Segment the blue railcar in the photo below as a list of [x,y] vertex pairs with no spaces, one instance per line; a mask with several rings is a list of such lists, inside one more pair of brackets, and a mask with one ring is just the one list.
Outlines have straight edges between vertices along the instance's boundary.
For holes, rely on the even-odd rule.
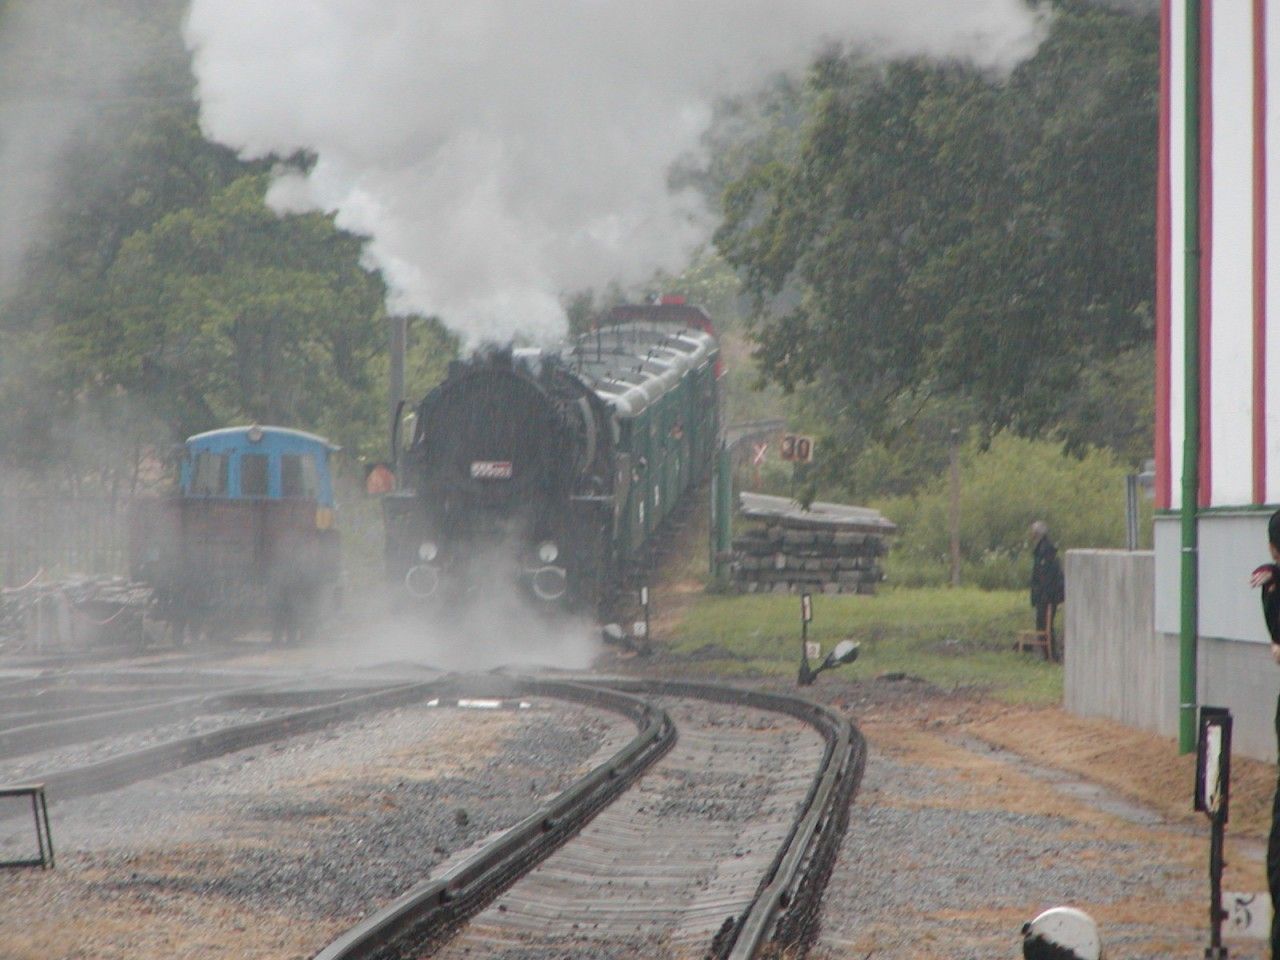
[[330,460],[338,448],[321,437],[294,429],[254,425],[216,430],[194,436],[185,441],[178,496],[138,504],[131,528],[131,563],[133,577],[154,587],[157,616],[172,623],[175,640],[192,632],[226,636],[257,626],[269,626],[274,640],[296,640],[339,598],[341,577],[340,549]]

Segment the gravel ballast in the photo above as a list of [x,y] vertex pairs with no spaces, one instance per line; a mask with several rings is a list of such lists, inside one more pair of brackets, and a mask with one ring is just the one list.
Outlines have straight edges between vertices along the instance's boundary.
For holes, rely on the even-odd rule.
[[597,815],[581,832],[497,898],[449,944],[431,955],[443,960],[560,960],[564,958],[676,960],[703,956],[721,925],[746,907],[781,846],[822,758],[824,742],[815,730],[791,716],[734,705],[663,697],[655,699],[670,713],[680,733],[677,742],[631,790]]
[[[635,727],[623,718],[547,701],[535,701],[528,710],[485,711],[417,706],[364,717],[323,731],[232,754],[117,791],[55,805],[51,811],[59,864],[57,870],[0,872],[0,955],[6,960],[69,958],[303,957],[311,955],[345,927],[426,877],[434,864],[510,824],[582,773],[600,749],[633,736]],[[34,843],[29,824],[11,818],[0,823],[0,854],[8,856]]]
[[149,726],[145,729],[31,753],[0,761],[0,784],[36,780],[53,772],[98,762],[168,742],[284,715],[297,708],[232,709]]
[[[1010,960],[1021,955],[1020,925],[1051,906],[1068,905],[1084,909],[1098,921],[1108,956],[1123,960],[1161,960],[1202,955],[1208,934],[1207,829],[1184,821],[1171,822],[1125,798],[967,735],[954,703],[929,703],[934,694],[915,685],[902,685],[900,702],[881,691],[864,704],[850,704],[870,746],[865,777],[824,903],[822,934],[811,955],[816,960],[874,957],[878,960]],[[1267,956],[1265,945],[1253,940],[1231,942],[1232,958],[1254,960]],[[1238,844],[1229,853],[1248,855]]]

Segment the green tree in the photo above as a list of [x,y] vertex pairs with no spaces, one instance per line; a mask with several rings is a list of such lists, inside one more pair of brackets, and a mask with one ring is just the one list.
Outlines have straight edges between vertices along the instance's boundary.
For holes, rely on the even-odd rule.
[[[271,166],[278,162],[306,165],[307,156],[245,164],[233,151],[205,140],[198,129],[189,58],[180,31],[184,0],[101,0],[93,9],[92,26],[70,31],[122,55],[107,65],[111,81],[94,85],[101,58],[82,67],[72,57],[52,69],[39,49],[22,52],[57,82],[10,94],[93,107],[58,159],[46,231],[31,245],[20,287],[0,303],[0,481],[30,478],[76,490],[88,484],[117,490],[135,484],[143,454],[198,430],[245,420],[273,421],[319,430],[355,453],[386,454],[386,322],[382,279],[360,267],[363,239],[338,230],[325,216],[278,217],[262,202]],[[458,346],[434,318],[412,317],[407,364],[410,390],[422,392],[438,379]],[[44,13],[35,0],[6,0],[0,10]]]
[[278,217],[263,202],[269,175],[252,172],[236,180],[203,203],[173,212],[126,240],[105,278],[104,298],[97,309],[62,327],[65,349],[85,367],[98,370],[104,381],[151,402],[179,436],[218,424],[245,420],[308,426],[356,449],[376,433],[384,417],[384,405],[371,375],[371,360],[387,346],[382,281],[359,266],[361,239],[338,230],[323,214]]
[[[191,75],[179,28],[186,5],[180,0],[106,0],[93,4],[13,0],[0,9],[4,62],[4,106],[20,117],[38,105],[50,120],[48,160],[37,172],[29,164],[6,168],[10,195],[25,190],[49,194],[26,238],[28,246],[17,286],[7,285],[0,305],[0,470],[11,483],[16,475],[39,474],[41,482],[60,481],[72,489],[94,478],[110,477],[112,485],[135,460],[132,437],[147,419],[132,401],[105,387],[98,371],[81,368],[60,348],[59,327],[96,309],[104,277],[125,238],[174,207],[199,198],[212,187],[245,172],[232,152],[204,142],[196,128]],[[35,36],[33,26],[43,23],[49,35]]]
[[895,432],[920,411],[950,410],[957,426],[975,425],[986,438],[1003,429],[1058,439],[1079,450],[1099,441],[1133,452],[1150,441],[1117,422],[1118,435],[1104,435],[1084,396],[1102,391],[1109,376],[1141,414],[1140,363],[1113,363],[1117,356],[1135,357],[1150,346],[1157,32],[1156,19],[1063,2],[1038,53],[1003,80],[960,65],[905,61],[875,71],[853,56],[828,55],[811,70],[807,122],[797,154],[766,157],[729,184],[717,246],[742,275],[755,303],[757,357],[764,375],[789,390],[817,384],[813,407],[828,424],[854,422],[853,429],[829,428],[844,461]]
[[[1081,547],[1123,547],[1125,536],[1125,467],[1109,451],[1092,449],[1078,457],[1065,454],[1057,443],[1027,440],[1003,433],[986,448],[972,439],[964,443],[960,456],[962,581],[986,588],[1025,586],[1029,571],[1028,527],[1035,520],[1046,520],[1058,549]],[[901,533],[890,552],[889,579],[905,585],[947,582],[949,567],[949,478],[944,474],[922,485],[913,494],[876,501],[876,506],[899,525]]]

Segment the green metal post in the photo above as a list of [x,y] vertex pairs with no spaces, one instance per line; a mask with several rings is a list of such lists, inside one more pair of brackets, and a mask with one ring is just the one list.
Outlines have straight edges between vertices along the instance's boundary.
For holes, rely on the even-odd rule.
[[719,577],[719,566],[717,558],[719,535],[719,493],[720,479],[718,457],[718,453],[711,466],[710,473],[710,518],[708,528],[708,572],[718,583]]
[[1201,0],[1185,0],[1184,206],[1185,254],[1184,277],[1184,426],[1181,499],[1180,680],[1179,747],[1182,753],[1190,753],[1196,746],[1198,610],[1198,518],[1200,441],[1199,314],[1201,253],[1200,246],[1200,83]]
[[726,584],[721,575],[721,566],[717,557],[719,541],[720,509],[720,498],[719,489],[723,481],[721,474],[718,452],[724,450],[725,442],[721,427],[723,420],[722,409],[725,399],[723,385],[719,383],[720,360],[717,353],[717,357],[713,362],[712,371],[715,378],[713,385],[716,389],[716,399],[710,411],[711,425],[711,434],[718,442],[718,446],[713,447],[713,460],[710,465],[711,483],[711,512],[709,528],[709,571],[717,586],[723,588]]
[[717,581],[721,587],[727,587],[729,568],[726,558],[732,550],[732,517],[733,505],[731,456],[727,445],[722,443],[717,458],[716,478],[713,487],[715,494],[714,569]]

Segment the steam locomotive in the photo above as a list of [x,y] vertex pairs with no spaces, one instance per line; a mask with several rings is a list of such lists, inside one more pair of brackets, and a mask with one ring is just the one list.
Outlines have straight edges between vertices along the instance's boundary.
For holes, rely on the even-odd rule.
[[595,330],[554,349],[494,349],[452,364],[447,379],[423,399],[414,412],[411,437],[397,438],[400,489],[385,498],[386,570],[402,601],[413,604],[514,583],[538,603],[594,613],[647,559],[663,524],[690,491],[708,478],[718,437],[718,345],[710,318],[700,309],[669,298],[661,304],[615,308]]

